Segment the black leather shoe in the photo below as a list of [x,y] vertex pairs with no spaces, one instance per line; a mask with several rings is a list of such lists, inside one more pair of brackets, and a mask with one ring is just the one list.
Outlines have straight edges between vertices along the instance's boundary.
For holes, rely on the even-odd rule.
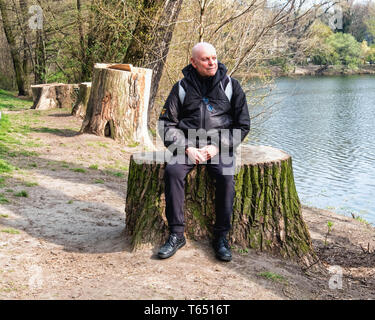
[[173,234],[170,234],[168,239],[165,244],[161,247],[158,253],[159,258],[164,259],[168,258],[175,254],[177,250],[184,246],[186,243],[186,239],[184,238],[186,237],[178,238],[176,234],[172,233]]
[[215,254],[218,259],[222,261],[226,261],[227,262],[232,260],[232,256],[230,248],[228,241],[225,237],[219,237],[213,241],[213,247],[215,251]]

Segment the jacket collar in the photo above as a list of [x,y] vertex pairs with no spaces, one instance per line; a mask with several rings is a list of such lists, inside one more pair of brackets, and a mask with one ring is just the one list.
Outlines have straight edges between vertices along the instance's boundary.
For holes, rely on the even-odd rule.
[[[201,78],[200,78],[198,73],[191,63],[184,68],[183,67],[182,72],[186,80],[194,87],[200,92],[202,93],[200,89]],[[213,88],[223,79],[224,79],[227,73],[227,69],[224,64],[218,61],[218,69],[215,75],[211,77],[208,78],[207,81],[211,82],[210,85],[208,92]]]

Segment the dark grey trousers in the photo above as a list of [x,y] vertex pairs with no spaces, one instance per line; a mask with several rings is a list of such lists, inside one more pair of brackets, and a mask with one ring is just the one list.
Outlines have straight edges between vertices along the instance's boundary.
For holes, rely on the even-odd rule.
[[[206,166],[209,174],[215,179],[215,197],[216,219],[214,226],[214,237],[226,236],[231,227],[231,219],[233,208],[233,204],[235,192],[234,185],[234,169],[235,161],[233,157],[224,159],[224,162],[221,156],[217,155],[216,157],[204,164],[197,164]],[[185,161],[181,161],[177,162],[175,157],[166,165],[164,177],[165,185],[166,209],[166,215],[170,232],[173,233],[184,233],[184,212],[185,190],[185,183],[187,174],[196,166],[190,162],[185,155]]]

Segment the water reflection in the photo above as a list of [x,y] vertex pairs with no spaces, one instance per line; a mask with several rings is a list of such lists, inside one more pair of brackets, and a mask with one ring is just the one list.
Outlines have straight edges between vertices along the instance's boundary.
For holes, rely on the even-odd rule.
[[[277,90],[265,100],[267,104],[272,104],[276,101],[281,101],[267,120],[261,121],[253,120],[249,143],[269,145],[282,149],[292,155],[297,189],[301,200],[305,204],[332,210],[347,215],[352,213],[361,214],[368,221],[375,224],[375,202],[372,198],[375,191],[375,126],[375,113],[373,101],[375,101],[375,77],[367,76],[352,76],[348,77],[307,77],[298,79],[282,78],[277,81]],[[251,109],[251,115],[257,114],[258,110]]]

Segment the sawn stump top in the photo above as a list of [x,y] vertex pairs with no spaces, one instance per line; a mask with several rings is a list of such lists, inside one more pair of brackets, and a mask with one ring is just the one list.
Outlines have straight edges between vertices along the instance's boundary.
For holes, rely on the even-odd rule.
[[[242,145],[237,151],[236,157],[237,159],[237,165],[247,164],[258,165],[256,164],[272,163],[286,160],[290,158],[289,154],[279,149],[268,146],[258,145]],[[166,150],[164,151],[146,152],[136,153],[132,155],[133,160],[137,163],[144,164],[158,164],[167,162],[170,158],[172,156],[170,152]]]

